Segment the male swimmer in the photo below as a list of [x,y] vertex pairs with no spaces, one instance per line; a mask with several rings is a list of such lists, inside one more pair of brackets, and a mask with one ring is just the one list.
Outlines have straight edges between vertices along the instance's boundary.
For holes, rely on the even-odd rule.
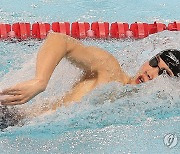
[[40,49],[38,53],[36,66],[36,70],[35,77],[31,80],[24,82],[18,84],[13,87],[3,90],[0,94],[9,96],[0,101],[2,105],[7,106],[18,105],[23,104],[27,102],[38,94],[42,92],[46,89],[48,82],[55,68],[61,60],[64,57],[77,67],[83,69],[84,73],[80,81],[73,86],[73,87],[60,101],[53,105],[52,109],[54,110],[58,107],[62,105],[68,105],[72,102],[81,100],[81,98],[96,87],[103,84],[114,81],[120,82],[125,85],[126,84],[138,84],[146,82],[155,78],[165,72],[171,77],[176,76],[180,76],[180,51],[172,49],[162,51],[157,55],[148,61],[144,63],[138,72],[134,77],[130,77],[123,71],[118,62],[111,54],[104,50],[96,47],[90,46],[86,46],[81,43],[77,40],[66,35],[58,33],[50,33],[47,37]]

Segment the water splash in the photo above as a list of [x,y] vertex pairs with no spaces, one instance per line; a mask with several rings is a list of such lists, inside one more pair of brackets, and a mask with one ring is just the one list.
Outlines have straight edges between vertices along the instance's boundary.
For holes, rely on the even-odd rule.
[[[141,146],[142,142],[140,138],[146,142],[151,139],[151,146],[155,142],[161,143],[162,136],[169,131],[177,132],[178,124],[176,120],[180,115],[180,108],[179,101],[180,97],[179,78],[170,78],[164,75],[154,80],[147,83],[135,86],[129,85],[123,86],[119,83],[114,82],[100,86],[83,98],[81,102],[75,102],[69,108],[64,107],[60,108],[54,113],[49,115],[27,120],[22,127],[19,126],[9,127],[2,132],[0,134],[2,140],[1,145],[9,147],[9,152],[17,146],[10,145],[17,141],[25,143],[30,142],[29,150],[34,151],[38,151],[34,142],[34,138],[44,141],[37,143],[41,148],[39,151],[47,150],[59,151],[57,144],[62,144],[61,148],[65,151],[84,151],[79,149],[86,144],[90,147],[95,147],[93,151],[97,152],[100,147],[108,151],[110,146],[114,145],[114,151],[122,150],[123,151],[128,151],[117,147],[120,145],[125,147],[130,144],[130,140],[135,144]],[[163,49],[171,47],[176,48],[180,47],[176,41],[179,37],[179,33],[164,32],[145,39],[136,41],[130,40],[119,41],[115,40],[111,41],[109,40],[103,41],[85,40],[86,45],[97,45],[109,51],[119,60],[123,67],[128,73],[135,72],[142,63]],[[36,43],[30,40],[25,43],[16,44],[10,43],[5,44],[1,43],[2,48],[4,52],[2,56],[5,57],[2,62],[6,62],[8,57],[12,64],[6,72],[1,75],[2,79],[0,83],[2,89],[21,81],[32,78],[35,71],[35,63],[37,51],[41,42]],[[74,82],[78,80],[82,73],[82,71],[74,67],[64,59],[56,69],[50,81],[46,91],[33,99],[29,104],[41,104],[45,102],[53,102],[62,97],[65,92],[71,88]],[[142,132],[146,132],[145,136],[138,135]],[[21,151],[23,151],[21,143],[18,148]],[[163,127],[168,123],[170,127]],[[47,147],[48,143],[54,147]],[[13,55],[10,58],[8,51]],[[19,57],[19,50],[21,53],[21,57]],[[152,139],[152,136],[159,140]],[[103,145],[97,144],[99,141]],[[79,142],[82,138],[83,142]],[[70,148],[66,148],[69,144]],[[103,144],[107,146],[106,149]]]

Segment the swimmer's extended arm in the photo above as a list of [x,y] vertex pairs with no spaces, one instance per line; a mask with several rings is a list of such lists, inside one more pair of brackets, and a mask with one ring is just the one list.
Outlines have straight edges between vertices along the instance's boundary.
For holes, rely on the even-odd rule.
[[[90,71],[94,71],[101,72],[101,74],[103,74],[103,70],[108,70],[107,66],[113,65],[114,66],[112,62],[117,63],[109,53],[101,49],[94,47],[87,47],[83,45],[77,40],[65,35],[57,33],[50,33],[40,49],[37,58],[36,71],[35,78],[29,81],[24,82],[20,83],[15,86],[8,89],[3,90],[0,94],[3,95],[9,95],[6,99],[0,100],[1,104],[4,105],[12,105],[23,104],[25,103],[35,96],[41,92],[45,90],[49,80],[55,68],[63,57],[66,57],[73,63],[77,66],[86,70]],[[108,63],[109,61],[109,65],[107,65]]]

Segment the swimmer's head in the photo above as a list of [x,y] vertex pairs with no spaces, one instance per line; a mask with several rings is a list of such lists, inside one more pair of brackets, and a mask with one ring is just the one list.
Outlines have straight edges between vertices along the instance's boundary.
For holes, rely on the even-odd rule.
[[169,50],[164,50],[160,52],[160,53],[153,57],[148,61],[143,64],[136,76],[132,79],[131,83],[133,84],[137,84],[141,83],[146,82],[153,79],[162,74],[165,73],[170,76],[173,77],[173,76],[180,77],[180,52],[179,50],[171,49],[167,49]]

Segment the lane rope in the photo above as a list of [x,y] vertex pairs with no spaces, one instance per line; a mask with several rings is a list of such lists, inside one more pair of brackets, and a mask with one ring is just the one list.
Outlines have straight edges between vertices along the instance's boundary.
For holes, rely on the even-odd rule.
[[180,21],[176,21],[172,22],[167,25],[163,23],[154,21],[156,22],[150,24],[141,22],[137,22],[130,24],[123,22],[115,22],[111,23],[105,22],[97,22],[99,21],[91,23],[85,22],[73,22],[72,24],[68,22],[53,22],[52,24],[48,23],[43,23],[37,22],[32,24],[28,23],[18,22],[11,25],[9,24],[4,23],[0,23],[0,39],[3,40],[3,39],[16,38],[20,40],[26,40],[30,38],[39,39],[44,39],[50,31],[52,31],[65,34],[73,37],[79,39],[91,38],[100,39],[107,39],[111,38],[120,39],[132,38],[137,39],[141,39],[146,37],[152,34],[164,31],[164,30],[175,31],[180,31]]

